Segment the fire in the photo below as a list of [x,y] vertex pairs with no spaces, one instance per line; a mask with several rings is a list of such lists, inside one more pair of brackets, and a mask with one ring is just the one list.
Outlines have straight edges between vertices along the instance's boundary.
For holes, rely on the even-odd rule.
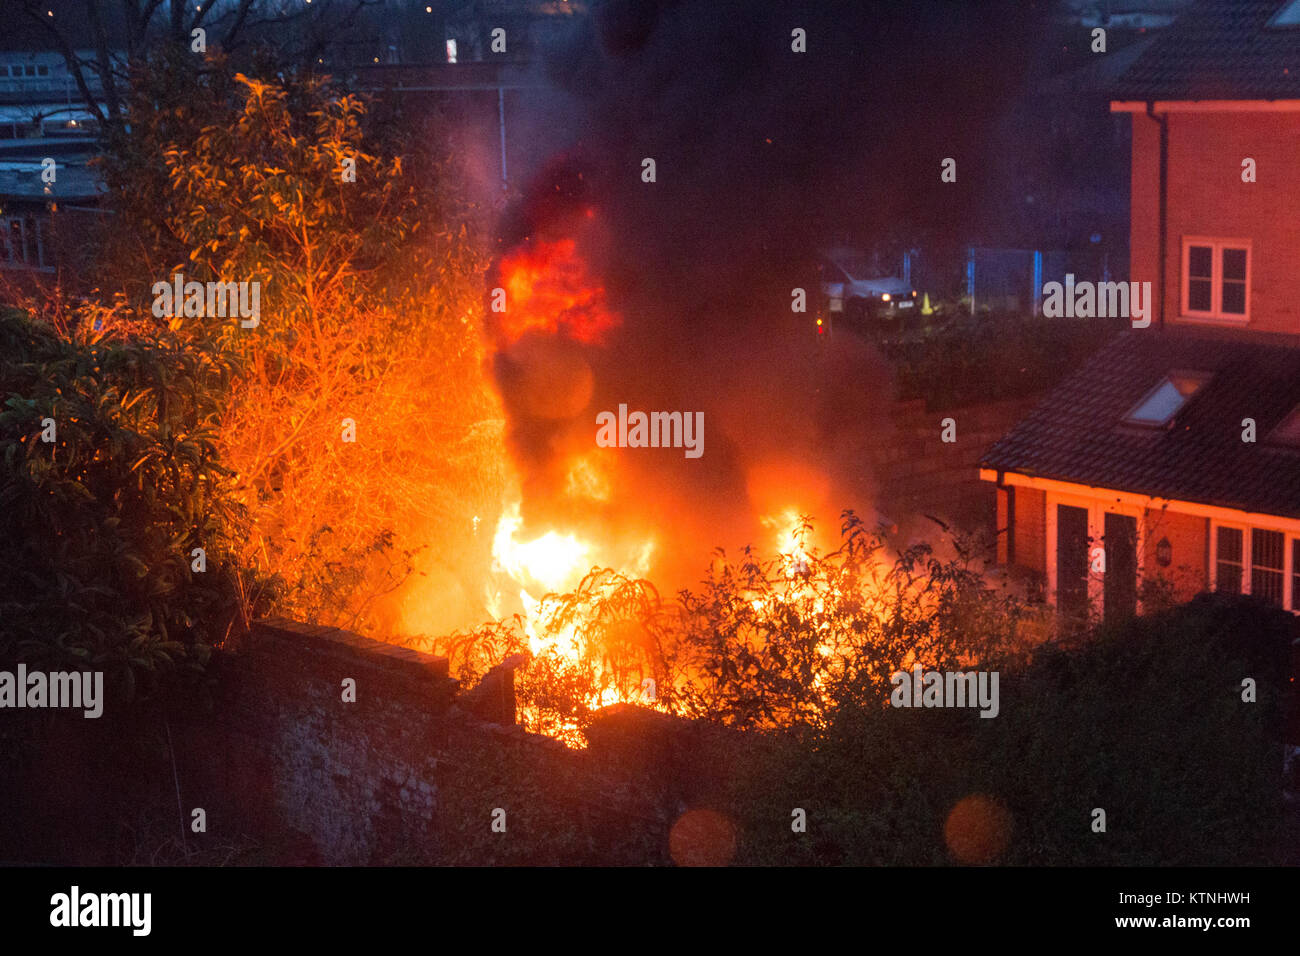
[[552,529],[530,540],[519,540],[518,534],[523,525],[518,501],[512,501],[504,510],[494,535],[493,548],[494,571],[507,575],[520,591],[525,608],[541,603],[532,593],[540,586],[543,594],[572,591],[595,566],[612,568],[629,577],[643,577],[649,572],[656,542],[651,538],[631,542],[622,546],[598,546],[573,534]]
[[[601,347],[622,319],[608,307],[605,287],[595,278],[582,255],[578,238],[532,238],[505,253],[497,264],[497,283],[505,301],[488,312],[489,347],[509,357],[513,371],[506,407],[552,428],[543,456],[550,490],[545,513],[568,516],[526,532],[520,491],[508,495],[492,538],[492,583],[488,586],[487,607],[496,622],[519,628],[533,659],[527,668],[531,680],[555,679],[558,693],[579,696],[576,706],[594,709],[626,698],[631,676],[621,659],[626,611],[605,611],[606,597],[618,603],[617,589],[647,576],[655,548],[654,536],[607,531],[603,518],[615,487],[613,462],[608,452],[581,443],[578,430],[592,392],[592,374],[586,347]],[[546,731],[570,743],[582,744],[572,725]],[[582,230],[596,229],[594,212],[588,209]],[[537,724],[523,707],[524,724]]]
[[576,240],[541,240],[522,245],[505,256],[500,263],[501,286],[506,294],[505,311],[492,313],[501,344],[512,345],[532,330],[565,337],[586,344],[600,344],[607,332],[619,325],[618,317],[606,308],[604,287],[593,280],[578,253]]
[[[812,567],[818,552],[810,548],[807,540],[811,532],[810,521],[794,508],[788,508],[779,514],[764,517],[763,524],[777,529],[775,545],[787,586],[777,600],[805,602],[816,617],[821,617],[827,609],[826,595],[819,592],[812,582]],[[842,660],[847,648],[843,635],[837,635],[829,621],[823,620],[817,626],[817,653],[824,658]],[[825,674],[821,673],[813,680],[813,685],[822,695],[828,692]],[[761,611],[761,602],[755,602],[755,611]]]
[[494,535],[493,556],[498,568],[520,585],[539,584],[548,592],[567,590],[577,585],[584,573],[592,566],[588,560],[592,548],[571,534],[564,535],[552,530],[530,541],[516,541],[516,535],[523,523],[517,500],[506,507]]
[[808,526],[796,509],[790,508],[777,515],[771,515],[762,519],[763,524],[777,529],[774,545],[788,576],[808,573],[809,565],[809,555],[805,548]]
[[[520,486],[549,500],[522,499],[519,489],[509,493],[492,536],[492,577],[487,606],[497,624],[509,630],[510,647],[532,655],[519,679],[531,685],[518,708],[523,725],[583,747],[579,726],[584,714],[620,701],[660,707],[660,697],[643,695],[643,683],[669,688],[663,656],[654,657],[658,636],[657,593],[647,585],[657,544],[654,532],[627,530],[628,511],[619,508],[618,453],[592,446],[589,403],[594,390],[594,354],[622,321],[607,305],[605,289],[581,257],[579,240],[532,238],[501,257],[497,279],[506,303],[488,314],[491,347],[508,359],[509,375],[498,378],[507,407],[528,438]],[[818,470],[800,461],[775,460],[754,467],[746,477],[748,498],[774,538],[778,584],[742,596],[753,607],[757,643],[779,637],[779,627],[797,615],[812,615],[819,654],[835,660],[842,650],[826,610],[833,602],[807,515],[825,511],[831,484]],[[534,527],[538,514],[551,516],[550,522]]]
[[[619,667],[601,641],[611,623],[566,606],[564,597],[581,587],[596,567],[617,569],[624,580],[644,577],[648,573],[654,552],[654,539],[645,539],[620,546],[603,544],[552,528],[531,539],[519,536],[523,526],[519,501],[514,499],[503,511],[493,538],[493,572],[507,577],[518,598],[517,613],[533,659],[544,658],[548,672],[590,677],[592,688],[578,704],[590,711],[619,702],[644,701],[637,691],[641,684],[619,679]],[[585,746],[575,720],[547,731],[573,747]],[[526,725],[541,726],[539,708],[521,705],[520,712]],[[489,611],[499,620],[503,618],[504,596],[498,591],[489,597]]]

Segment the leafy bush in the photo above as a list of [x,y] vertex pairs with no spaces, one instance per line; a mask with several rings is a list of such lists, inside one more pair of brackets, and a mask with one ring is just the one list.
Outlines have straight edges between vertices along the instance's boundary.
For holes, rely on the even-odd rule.
[[930,545],[916,545],[894,555],[882,533],[868,529],[852,511],[843,513],[842,545],[827,555],[801,545],[813,529],[805,518],[798,553],[760,561],[747,549],[738,563],[715,561],[699,593],[683,592],[685,633],[675,643],[678,670],[690,676],[675,698],[681,712],[744,728],[824,724],[836,702],[852,700],[881,704],[888,699],[891,674],[916,664],[935,669],[995,665],[1020,652],[1022,634],[1035,613],[1012,597],[988,588],[965,541],[952,540],[953,557],[941,560]]
[[[825,727],[812,734],[780,738],[769,759],[746,766],[743,780],[732,781],[730,809],[745,833],[741,862],[763,864],[917,865],[953,862],[943,837],[946,818],[961,799],[981,793],[1005,807],[1010,823],[999,863],[1021,865],[1240,865],[1285,863],[1281,798],[1282,710],[1289,646],[1296,624],[1290,615],[1246,599],[1208,596],[1174,610],[1133,620],[1076,647],[1042,646],[1029,664],[1001,673],[999,717],[987,721],[968,711],[887,709],[851,699],[836,709]],[[772,807],[807,807],[810,823],[805,837],[773,824]],[[1249,675],[1259,684],[1256,703],[1243,702],[1241,680]],[[1094,807],[1106,810],[1106,833],[1092,831]]]
[[[371,632],[400,630],[402,609],[391,595],[419,568],[482,569],[486,557],[465,546],[477,516],[493,513],[504,481],[501,414],[485,380],[476,320],[485,263],[477,237],[480,212],[468,201],[439,118],[392,115],[362,96],[343,93],[324,78],[264,67],[237,74],[219,54],[205,58],[165,50],[134,69],[124,124],[111,129],[104,169],[117,237],[106,237],[97,271],[101,286],[120,291],[141,332],[169,324],[150,317],[151,285],[181,270],[187,280],[260,282],[260,325],[249,329],[234,319],[182,318],[169,322],[177,336],[217,348],[230,359],[234,380],[213,436],[223,461],[237,476],[236,495],[251,517],[239,550],[243,561],[281,579],[279,614]],[[344,437],[345,419],[355,424],[355,441]]]
[[900,400],[925,399],[930,410],[942,410],[979,402],[1013,398],[1048,389],[1079,366],[1123,325],[1107,319],[1053,319],[1014,314],[998,314],[975,318],[961,317],[926,338],[890,344],[885,349],[895,368]]
[[[0,651],[0,659],[36,667],[102,669],[122,682],[126,694],[155,688],[161,678],[192,676],[202,670],[211,649],[241,626],[249,582],[241,578],[233,556],[243,517],[230,498],[231,476],[217,461],[213,433],[231,370],[218,353],[164,334],[156,341],[127,340],[99,333],[70,339],[19,312],[0,313]],[[197,547],[205,551],[206,572],[192,571]]]

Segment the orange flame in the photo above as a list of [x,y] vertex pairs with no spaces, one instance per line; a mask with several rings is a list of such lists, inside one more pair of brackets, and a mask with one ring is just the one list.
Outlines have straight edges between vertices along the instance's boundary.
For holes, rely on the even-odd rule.
[[601,344],[606,333],[620,324],[618,318],[606,308],[604,288],[589,276],[574,239],[529,242],[511,251],[500,261],[500,276],[506,299],[504,312],[493,313],[498,336],[504,344],[512,344],[532,330],[565,337],[586,344]]
[[[654,540],[646,540],[617,560],[617,549],[599,546],[594,542],[552,529],[534,538],[522,540],[517,536],[522,526],[518,501],[506,506],[494,535],[493,554],[495,571],[508,575],[517,590],[524,633],[533,656],[549,655],[570,666],[594,668],[598,689],[583,702],[590,711],[629,700],[609,676],[601,649],[592,645],[593,635],[599,632],[592,621],[559,618],[561,603],[554,595],[574,590],[594,566],[612,567],[629,577],[643,577],[648,571],[654,548]],[[568,722],[553,734],[572,747],[586,746],[575,722]],[[526,723],[537,721],[536,709],[522,704],[519,710]],[[494,594],[488,604],[494,616],[501,617],[501,594]],[[534,592],[545,589],[540,599]]]

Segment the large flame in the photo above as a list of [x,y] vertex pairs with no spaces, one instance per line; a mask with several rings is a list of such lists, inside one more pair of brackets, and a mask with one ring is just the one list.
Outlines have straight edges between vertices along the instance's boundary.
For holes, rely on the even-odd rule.
[[590,566],[591,547],[571,534],[561,534],[553,529],[529,541],[518,541],[517,535],[523,523],[519,501],[508,504],[498,523],[493,542],[493,555],[498,570],[505,573],[522,588],[541,586],[545,592],[568,590],[576,586]]
[[[596,676],[583,704],[589,711],[621,701],[655,704],[641,693],[641,681],[630,682],[610,634],[629,623],[585,609],[601,606],[601,593],[590,603],[584,589],[605,587],[595,569],[611,569],[622,582],[648,577],[657,546],[653,534],[636,534],[605,518],[616,512],[618,452],[570,441],[561,424],[544,447],[551,458],[545,464],[559,480],[527,484],[531,489],[546,488],[550,501],[524,500],[518,488],[507,496],[492,539],[493,584],[489,587],[488,610],[498,622],[517,616],[539,674],[560,674],[559,684],[574,675]],[[531,240],[504,255],[498,266],[499,284],[505,292],[505,310],[491,313],[490,328],[497,350],[516,354],[523,340],[565,339],[586,347],[608,347],[607,333],[619,326],[619,317],[607,307],[603,287],[591,277],[574,240]],[[754,599],[754,612],[761,621],[781,620],[784,602],[797,602],[820,617],[825,602],[814,572],[818,559],[806,514],[813,513],[828,495],[827,481],[815,469],[800,462],[775,462],[753,471],[748,492],[763,525],[772,531],[782,585]],[[828,657],[840,649],[829,623],[819,624],[819,650]],[[574,746],[584,745],[574,722],[544,730]],[[561,413],[542,416],[550,422],[574,422],[585,412],[585,397]],[[526,726],[541,727],[536,706],[520,701],[520,715]],[[521,405],[536,414],[535,401]]]
[[[613,568],[629,579],[646,576],[655,548],[651,538],[621,548],[583,539],[571,532],[552,529],[530,539],[519,536],[523,525],[517,499],[508,504],[498,524],[493,543],[494,571],[508,577],[518,599],[518,610],[531,654],[536,658],[546,656],[554,667],[592,673],[595,689],[581,703],[588,711],[630,700],[646,703],[637,686],[619,682],[604,647],[598,646],[601,631],[597,621],[561,614],[564,593],[573,591],[595,567]],[[585,746],[575,720],[547,730],[573,747]],[[489,600],[489,608],[498,619],[504,615],[505,598],[498,590]],[[537,709],[522,703],[520,710],[525,723],[541,727]]]

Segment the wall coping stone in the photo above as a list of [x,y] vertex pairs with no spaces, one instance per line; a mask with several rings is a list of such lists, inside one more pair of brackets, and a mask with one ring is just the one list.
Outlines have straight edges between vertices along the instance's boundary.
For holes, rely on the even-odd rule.
[[395,676],[437,686],[450,696],[459,682],[449,677],[449,660],[445,657],[383,642],[335,627],[307,624],[280,618],[270,618],[254,622],[251,629],[255,647],[262,639],[284,640],[328,656],[357,660],[376,666]]

